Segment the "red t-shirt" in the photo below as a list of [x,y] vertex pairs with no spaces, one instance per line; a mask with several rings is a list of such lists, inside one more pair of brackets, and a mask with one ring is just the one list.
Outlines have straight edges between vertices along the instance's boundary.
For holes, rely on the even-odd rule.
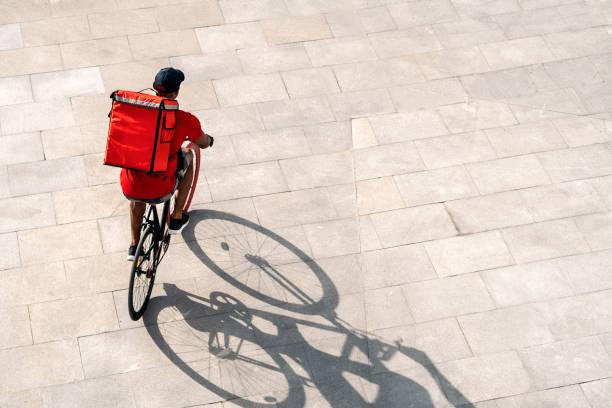
[[199,119],[190,113],[178,110],[176,114],[176,129],[170,148],[171,156],[169,160],[167,169],[165,173],[152,175],[144,172],[122,169],[120,176],[120,183],[124,194],[131,198],[140,199],[153,199],[162,197],[168,194],[173,190],[176,180],[175,172],[177,167],[177,153],[183,142],[187,139],[193,141],[197,140],[203,134]]

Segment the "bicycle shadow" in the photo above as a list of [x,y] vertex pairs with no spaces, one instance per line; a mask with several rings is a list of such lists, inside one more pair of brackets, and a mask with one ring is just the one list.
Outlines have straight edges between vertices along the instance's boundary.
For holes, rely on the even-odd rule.
[[[211,292],[208,298],[184,291],[171,284],[163,284],[167,295],[151,299],[150,312],[143,316],[148,332],[166,356],[195,381],[223,399],[247,408],[318,406],[318,402],[334,407],[397,407],[432,408],[450,402],[451,406],[469,408],[474,406],[442,375],[425,352],[379,338],[352,327],[335,314],[339,300],[339,294],[330,278],[312,258],[283,237],[252,222],[230,214],[209,210],[196,210],[191,213],[192,225],[183,236],[187,244],[200,260],[214,272],[252,297],[273,305],[269,308],[249,308],[234,296],[221,292]],[[196,228],[199,223],[212,219],[240,225],[269,237],[295,254],[320,281],[319,298],[312,297],[271,264],[257,254],[242,254],[256,270],[292,294],[294,302],[283,302],[248,284],[219,265],[211,254],[207,254],[198,243]],[[394,371],[386,366],[398,354],[412,361],[410,370]],[[159,323],[159,316],[167,308],[174,308],[183,319],[166,323]],[[303,333],[314,330],[321,334],[320,341],[309,340]],[[226,242],[228,235],[220,235],[221,245]]]

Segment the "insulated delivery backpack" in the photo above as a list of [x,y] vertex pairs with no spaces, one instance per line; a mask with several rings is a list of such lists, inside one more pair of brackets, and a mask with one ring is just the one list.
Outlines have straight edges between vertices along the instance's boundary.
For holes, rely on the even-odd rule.
[[123,90],[118,90],[111,93],[112,105],[106,151],[103,164],[151,173],[164,172],[167,167],[170,154],[170,146],[174,135],[176,124],[176,112],[178,108],[178,101],[148,94]]

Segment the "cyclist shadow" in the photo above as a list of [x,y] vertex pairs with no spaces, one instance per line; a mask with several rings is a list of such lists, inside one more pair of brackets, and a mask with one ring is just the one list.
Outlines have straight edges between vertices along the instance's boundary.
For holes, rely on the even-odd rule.
[[[235,297],[224,292],[212,292],[208,298],[184,291],[171,284],[163,284],[167,295],[151,299],[150,312],[144,315],[145,326],[162,351],[194,380],[220,397],[247,408],[317,406],[317,400],[333,407],[397,407],[430,408],[451,401],[452,406],[470,408],[474,406],[441,374],[425,352],[369,335],[351,327],[334,313],[339,301],[338,291],[325,273],[308,255],[280,236],[254,223],[227,213],[206,210],[192,212],[192,227],[185,235],[185,240],[196,255],[214,272],[253,297],[273,304],[275,308],[257,309],[248,307]],[[195,224],[211,218],[239,224],[266,235],[290,250],[317,276],[323,290],[318,300],[300,293],[301,303],[283,303],[247,285],[225,270],[204,253],[195,236]],[[409,371],[395,372],[386,366],[399,354],[411,362]],[[274,280],[289,291],[296,291],[298,286],[274,269]],[[176,308],[178,321],[160,323],[159,317],[165,308]],[[320,342],[309,341],[302,332],[315,329],[325,334]],[[310,320],[309,315],[323,318],[318,321]],[[295,312],[304,313],[304,318],[295,316]],[[416,374],[419,382],[412,379]]]

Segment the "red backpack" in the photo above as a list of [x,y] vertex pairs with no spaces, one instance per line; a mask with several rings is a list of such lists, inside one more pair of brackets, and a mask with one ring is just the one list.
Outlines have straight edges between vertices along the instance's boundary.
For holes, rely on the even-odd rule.
[[112,107],[109,115],[110,121],[104,164],[150,173],[165,172],[170,154],[170,146],[174,135],[176,124],[176,113],[179,103],[175,100],[142,93],[122,90],[118,90],[111,93]]

